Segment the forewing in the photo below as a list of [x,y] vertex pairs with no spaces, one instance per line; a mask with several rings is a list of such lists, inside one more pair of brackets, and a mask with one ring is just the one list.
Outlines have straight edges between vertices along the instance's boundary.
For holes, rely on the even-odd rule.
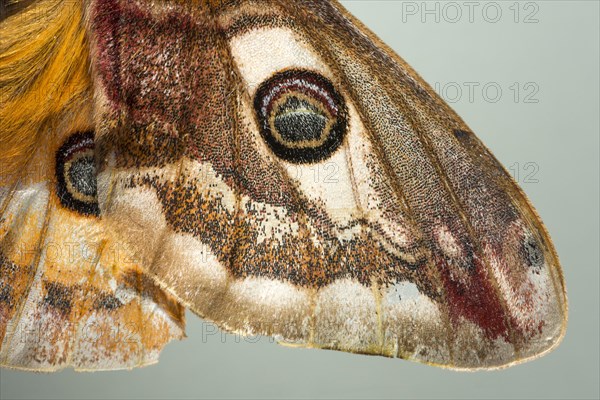
[[[94,41],[100,210],[116,233],[127,241],[149,273],[198,314],[229,330],[250,334],[269,334],[299,345],[399,357],[457,368],[490,368],[514,363],[549,350],[562,336],[566,311],[563,280],[553,247],[537,216],[511,178],[461,121],[408,66],[335,3],[326,1],[152,4],[105,0],[93,2],[90,11]],[[276,119],[264,117],[274,108]],[[331,132],[323,139],[316,133]]]

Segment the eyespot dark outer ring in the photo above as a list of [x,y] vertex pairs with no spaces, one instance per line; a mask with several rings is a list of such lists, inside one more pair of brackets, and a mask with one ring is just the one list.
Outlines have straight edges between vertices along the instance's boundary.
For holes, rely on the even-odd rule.
[[[289,162],[297,164],[305,164],[318,162],[329,158],[342,144],[348,127],[347,108],[343,98],[328,79],[317,73],[307,70],[292,69],[279,72],[261,84],[254,97],[254,106],[258,121],[261,135],[275,155]],[[332,116],[336,117],[336,122],[331,128],[327,140],[320,146],[312,148],[288,148],[274,138],[269,122],[270,105],[268,103],[269,99],[273,100],[273,92],[285,84],[292,86],[293,81],[317,85],[319,89],[324,91],[334,104],[330,104],[328,108]]]
[[79,132],[72,135],[67,139],[59,149],[56,154],[55,173],[57,181],[56,188],[58,198],[63,206],[71,210],[87,216],[99,216],[100,212],[98,202],[84,202],[77,199],[69,192],[65,176],[65,165],[77,152],[94,149],[94,131],[87,131],[85,132]]

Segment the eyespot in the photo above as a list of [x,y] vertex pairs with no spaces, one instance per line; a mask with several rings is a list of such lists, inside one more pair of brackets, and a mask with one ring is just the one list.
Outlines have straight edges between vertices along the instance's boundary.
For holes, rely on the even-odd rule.
[[56,153],[56,164],[57,194],[63,206],[67,208],[85,215],[99,215],[99,209],[97,199],[97,194],[96,177],[94,155],[94,136],[93,132],[84,132],[82,133],[77,133],[69,137]]
[[539,269],[545,264],[544,255],[543,251],[538,243],[532,235],[528,234],[523,239],[521,251],[528,266],[530,267]]
[[278,157],[293,163],[312,163],[329,158],[342,144],[347,128],[347,111],[343,98],[328,79],[314,72],[302,70],[286,70],[275,75],[263,83],[256,92],[254,103],[262,136],[270,148]]

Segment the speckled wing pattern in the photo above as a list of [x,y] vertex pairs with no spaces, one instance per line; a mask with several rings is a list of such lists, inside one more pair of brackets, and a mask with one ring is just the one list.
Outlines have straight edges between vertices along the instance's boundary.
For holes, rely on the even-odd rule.
[[[0,366],[26,370],[52,372],[68,367],[81,371],[127,369],[157,362],[159,352],[167,342],[184,337],[184,307],[157,286],[143,270],[126,244],[108,232],[98,210],[94,169],[94,149],[92,91],[88,61],[89,49],[86,45],[81,6],[73,2],[39,1],[21,13],[0,21],[0,89],[3,93],[0,108],[0,275]],[[19,148],[31,142],[31,151]]]
[[100,214],[112,232],[131,246],[146,271],[165,289],[196,313],[235,333],[273,335],[286,344],[398,357],[456,369],[498,368],[536,357],[557,346],[564,333],[567,313],[564,282],[555,250],[538,216],[512,178],[462,121],[413,70],[335,1],[316,0],[206,1],[172,2],[153,1],[93,0],[88,7],[95,90],[97,179]]

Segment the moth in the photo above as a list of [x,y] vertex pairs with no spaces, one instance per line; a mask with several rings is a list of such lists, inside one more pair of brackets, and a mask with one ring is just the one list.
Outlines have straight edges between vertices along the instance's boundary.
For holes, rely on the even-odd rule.
[[[126,369],[155,363],[164,344],[184,337],[184,308],[232,333],[273,336],[286,345],[396,357],[454,369],[492,369],[513,365],[542,355],[557,346],[565,332],[567,313],[565,286],[556,251],[536,211],[504,168],[466,125],[406,63],[335,0],[49,0],[15,1],[4,2],[0,27],[0,337],[0,364],[5,367],[41,371]],[[335,168],[335,180],[315,177],[314,169]]]

